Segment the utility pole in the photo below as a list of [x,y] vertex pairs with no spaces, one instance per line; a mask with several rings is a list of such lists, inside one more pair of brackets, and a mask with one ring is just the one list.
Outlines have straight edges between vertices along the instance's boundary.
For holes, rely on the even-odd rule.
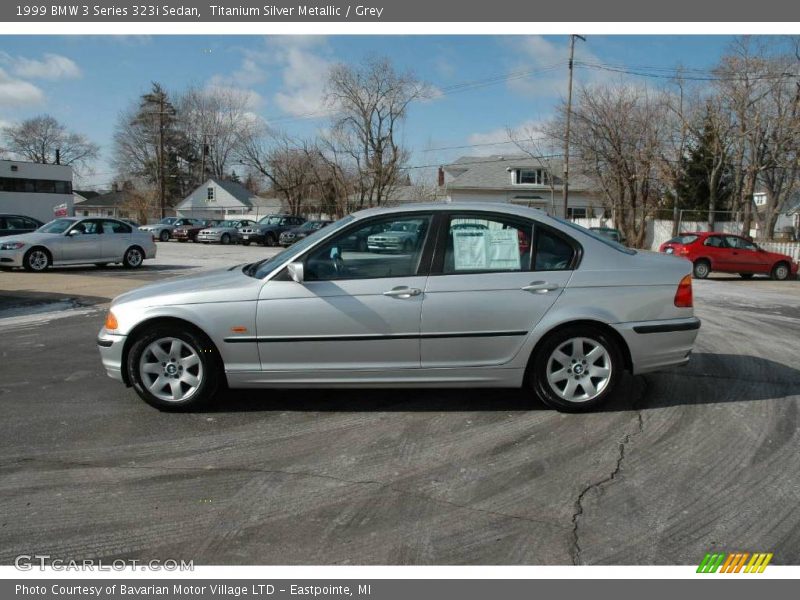
[[580,39],[585,42],[587,38],[573,33],[570,37],[570,52],[568,65],[569,75],[565,135],[563,175],[562,193],[563,199],[563,218],[567,219],[568,209],[569,185],[569,159],[570,137],[570,126],[571,116],[574,51],[575,42],[576,38]]
[[165,125],[164,121],[165,109],[165,96],[163,93],[158,95],[159,103],[159,166],[158,164],[159,180],[160,207],[161,219],[166,218],[166,190],[164,172],[164,133]]

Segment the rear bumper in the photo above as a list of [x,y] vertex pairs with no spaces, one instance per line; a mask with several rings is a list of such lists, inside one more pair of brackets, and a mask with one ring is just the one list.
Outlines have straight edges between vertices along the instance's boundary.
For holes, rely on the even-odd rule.
[[688,318],[611,324],[623,338],[630,351],[634,375],[687,364],[700,328],[700,320],[695,317]]
[[98,349],[100,353],[102,363],[106,371],[108,376],[121,382],[125,382],[122,372],[122,362],[123,352],[126,336],[111,334],[104,327],[98,335],[97,340]]

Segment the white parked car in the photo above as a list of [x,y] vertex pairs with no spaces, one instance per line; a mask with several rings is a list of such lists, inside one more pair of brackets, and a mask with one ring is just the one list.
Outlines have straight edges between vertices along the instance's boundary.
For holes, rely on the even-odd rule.
[[102,266],[111,263],[120,263],[129,268],[139,267],[145,259],[156,258],[156,246],[150,233],[142,232],[119,220],[110,218],[89,218],[66,217],[56,219],[44,225],[34,232],[3,238],[0,242],[0,267],[22,267],[29,271],[43,271],[52,265],[95,264]]

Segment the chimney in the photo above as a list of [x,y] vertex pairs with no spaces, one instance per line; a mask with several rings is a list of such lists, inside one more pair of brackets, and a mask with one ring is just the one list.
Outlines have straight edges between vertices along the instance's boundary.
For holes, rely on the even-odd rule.
[[444,170],[442,166],[441,165],[438,169],[438,187],[444,187],[445,183],[445,174]]
[[55,153],[55,163],[56,165],[60,165],[61,164],[60,161],[61,157],[60,152],[60,148],[56,148]]

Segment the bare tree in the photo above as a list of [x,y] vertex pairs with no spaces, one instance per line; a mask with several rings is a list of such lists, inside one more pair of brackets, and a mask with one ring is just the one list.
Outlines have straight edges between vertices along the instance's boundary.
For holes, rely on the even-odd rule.
[[45,114],[25,120],[18,124],[3,128],[2,133],[8,151],[32,162],[47,164],[57,163],[73,166],[75,170],[88,168],[90,163],[98,157],[99,146],[87,139],[84,135],[69,131],[53,117]]
[[[581,87],[573,108],[573,128],[571,143],[578,158],[582,172],[596,182],[612,211],[612,220],[634,247],[643,247],[646,238],[647,222],[663,198],[664,185],[658,174],[659,161],[662,155],[665,131],[665,107],[663,102],[646,89],[619,84]],[[563,129],[558,123],[553,123],[551,135],[557,139]]]
[[428,96],[431,89],[410,73],[398,73],[390,61],[384,58],[368,60],[358,67],[342,64],[335,65],[330,71],[327,88],[327,102],[336,115],[333,122],[331,138],[342,158],[346,157],[351,167],[358,175],[355,191],[359,207],[379,205],[390,196],[410,153],[399,144],[399,127],[407,115],[409,103]]
[[275,132],[262,123],[254,125],[239,135],[237,149],[241,162],[263,176],[270,182],[273,192],[282,197],[291,213],[295,215],[301,214],[305,204],[314,188],[315,181],[313,166],[310,158],[313,154],[307,142],[293,139],[284,133]]
[[181,128],[194,156],[199,157],[192,166],[192,177],[194,185],[200,185],[207,177],[224,178],[230,171],[242,138],[248,134],[255,119],[250,110],[250,99],[247,93],[240,90],[219,87],[201,88],[193,87],[184,92],[176,103]]
[[530,125],[517,129],[507,128],[507,134],[511,142],[524,154],[538,163],[545,172],[545,181],[550,191],[550,210],[552,214],[556,214],[555,199],[555,186],[558,181],[564,182],[556,177],[553,159],[555,155],[552,141],[542,129]]

